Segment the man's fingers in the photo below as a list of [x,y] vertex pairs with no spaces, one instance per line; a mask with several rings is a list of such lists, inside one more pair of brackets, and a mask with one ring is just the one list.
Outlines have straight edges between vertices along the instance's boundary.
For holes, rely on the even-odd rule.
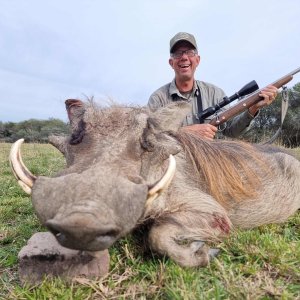
[[218,128],[210,124],[206,124],[209,125],[210,130],[212,130],[215,134],[218,130]]
[[211,134],[211,133],[206,132],[202,134],[201,135],[201,136],[210,140],[213,140],[215,134]]
[[263,100],[257,103],[257,107],[262,107],[268,105],[270,105],[275,99],[277,95],[278,91],[276,87],[272,86],[268,86],[262,90],[259,95],[260,96],[264,98]]
[[274,86],[268,86],[262,90],[261,91],[260,96],[265,98],[266,100],[270,100],[269,99],[273,101],[276,97],[278,93],[278,89]]
[[182,128],[182,130],[191,132],[205,138],[212,140],[214,137],[217,131],[217,128],[214,126],[210,124],[196,124],[188,126]]
[[214,138],[214,135],[209,135],[207,138],[211,140],[215,139]]

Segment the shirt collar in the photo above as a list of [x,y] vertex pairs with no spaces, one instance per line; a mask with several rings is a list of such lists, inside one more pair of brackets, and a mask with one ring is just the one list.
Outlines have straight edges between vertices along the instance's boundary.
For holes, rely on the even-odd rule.
[[[177,87],[175,82],[175,78],[174,78],[171,83],[169,89],[169,93],[171,96],[174,95],[178,95],[180,97],[185,98],[180,92]],[[195,80],[194,82],[192,94],[195,95],[197,90],[198,90],[198,86]]]

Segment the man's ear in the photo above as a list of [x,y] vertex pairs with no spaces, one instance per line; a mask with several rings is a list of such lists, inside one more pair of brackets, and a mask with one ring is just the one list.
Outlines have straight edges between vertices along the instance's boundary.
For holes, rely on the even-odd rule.
[[200,55],[197,55],[197,59],[198,57],[197,62],[197,67],[200,63],[201,59]]
[[183,121],[188,113],[191,112],[191,106],[190,104],[185,102],[186,101],[179,101],[174,103],[173,103],[165,107],[163,107],[154,112],[152,116],[156,121],[159,125],[160,128],[164,131],[173,131],[177,132],[178,130],[182,125]]
[[169,58],[169,64],[173,69],[173,65],[174,61],[172,58]]

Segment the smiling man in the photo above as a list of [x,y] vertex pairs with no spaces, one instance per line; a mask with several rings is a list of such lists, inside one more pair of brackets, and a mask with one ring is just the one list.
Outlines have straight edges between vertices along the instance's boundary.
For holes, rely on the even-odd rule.
[[[154,92],[150,97],[148,104],[152,112],[174,101],[187,101],[191,106],[191,111],[183,121],[183,130],[191,131],[209,139],[213,139],[217,131],[215,126],[208,124],[209,119],[205,120],[204,123],[200,123],[197,114],[209,107],[214,106],[225,97],[224,91],[218,87],[212,84],[197,80],[193,77],[200,62],[200,58],[196,41],[194,35],[184,32],[178,32],[170,41],[170,54],[169,63],[175,73],[175,77],[173,81],[163,86]],[[232,137],[237,137],[249,128],[251,122],[261,108],[272,103],[277,95],[277,88],[273,86],[269,86],[261,91],[262,100],[228,122],[223,130],[223,134]]]

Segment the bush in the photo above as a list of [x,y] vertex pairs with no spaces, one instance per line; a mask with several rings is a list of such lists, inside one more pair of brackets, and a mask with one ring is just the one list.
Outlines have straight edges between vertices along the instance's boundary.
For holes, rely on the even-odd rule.
[[52,134],[59,135],[69,134],[69,125],[60,120],[52,118],[48,120],[40,120],[32,119],[24,121],[18,123],[8,122],[6,123],[0,122],[0,141],[5,142],[14,142],[20,138],[24,138],[26,142],[35,142],[44,143],[48,142],[48,136]]
[[[282,94],[280,93],[277,97],[275,103],[262,109],[259,114],[254,120],[250,130],[244,134],[243,139],[248,141],[257,143],[271,138],[280,127],[281,125],[281,108]],[[289,99],[289,107],[281,129],[281,132],[278,138],[279,143],[287,147],[300,147],[300,83],[297,83],[292,89],[288,89]]]

